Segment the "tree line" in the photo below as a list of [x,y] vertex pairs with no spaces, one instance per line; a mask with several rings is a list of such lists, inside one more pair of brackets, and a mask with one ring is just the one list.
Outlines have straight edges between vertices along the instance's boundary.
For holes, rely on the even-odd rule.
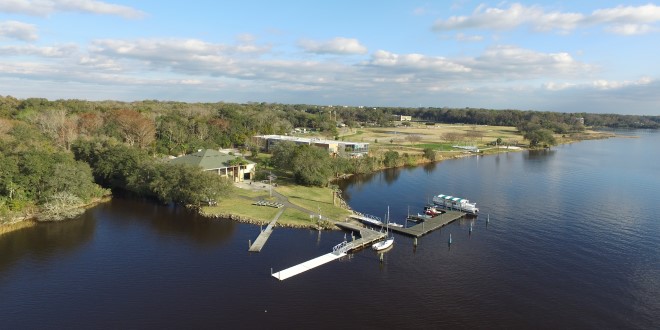
[[[230,193],[231,185],[215,176],[184,166],[173,166],[159,160],[168,155],[183,155],[200,149],[237,147],[258,153],[258,146],[252,143],[252,136],[263,134],[283,134],[291,132],[294,127],[307,127],[329,138],[336,137],[338,122],[354,128],[363,125],[384,126],[392,125],[393,115],[411,115],[416,120],[434,122],[516,126],[532,144],[540,146],[553,144],[552,133],[562,134],[581,130],[586,126],[617,128],[659,128],[660,116],[639,116],[604,114],[539,112],[531,111],[474,109],[324,106],[299,104],[255,103],[191,103],[149,100],[133,102],[69,100],[49,100],[42,98],[19,99],[9,96],[0,96],[0,218],[46,213],[51,219],[66,217],[67,205],[81,205],[117,189],[126,190],[164,202],[196,204]],[[355,159],[331,158],[313,148],[284,146],[273,155],[272,164],[292,173],[296,181],[302,184],[321,185],[327,183],[327,178],[346,173],[367,173],[375,169],[416,163],[414,156],[391,151],[378,158],[370,156]],[[428,159],[434,156],[430,149],[424,153]]]

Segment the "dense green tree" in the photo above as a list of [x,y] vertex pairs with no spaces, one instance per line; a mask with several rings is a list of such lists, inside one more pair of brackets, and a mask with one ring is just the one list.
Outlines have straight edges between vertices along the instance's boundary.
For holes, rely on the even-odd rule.
[[400,162],[400,156],[398,152],[396,151],[390,150],[384,153],[383,164],[386,167],[394,167],[399,166]]
[[289,141],[282,141],[271,147],[270,151],[272,152],[271,163],[272,165],[282,170],[289,171],[293,170],[293,166],[292,161],[296,148],[296,143]]
[[547,129],[536,129],[534,130],[528,131],[524,133],[524,138],[530,141],[530,147],[535,147],[542,146],[546,147],[551,146],[556,144],[556,141],[553,135],[553,132]]
[[435,161],[436,159],[436,153],[434,149],[430,147],[426,147],[428,148],[424,148],[423,153],[423,157],[431,161]]
[[300,145],[295,148],[291,163],[295,181],[299,184],[313,186],[325,186],[332,174],[332,169],[330,165],[330,157],[326,150],[314,146],[306,145]]
[[353,174],[364,174],[372,172],[378,168],[378,158],[371,156],[362,156],[364,157],[357,158],[352,160],[353,164]]
[[188,165],[180,164],[159,164],[150,183],[150,188],[153,192],[156,198],[163,202],[172,202],[185,205],[198,205],[203,202],[216,199],[227,195],[231,189],[231,184],[228,180],[210,172],[203,172],[199,168]]

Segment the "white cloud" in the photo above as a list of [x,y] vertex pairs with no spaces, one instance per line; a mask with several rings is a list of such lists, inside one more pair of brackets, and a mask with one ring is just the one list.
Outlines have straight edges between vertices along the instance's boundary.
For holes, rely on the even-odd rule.
[[[148,39],[128,40],[108,39],[93,41],[88,47],[67,45],[53,46],[0,46],[0,90],[15,96],[73,97],[77,98],[118,97],[174,99],[244,101],[256,100],[291,103],[322,103],[330,100],[351,104],[351,100],[364,104],[415,106],[422,104],[434,106],[458,106],[531,108],[545,106],[569,93],[599,95],[611,92],[630,98],[633,93],[643,94],[653,89],[650,77],[631,81],[592,80],[599,69],[579,61],[567,53],[545,53],[512,46],[490,47],[477,57],[461,56],[447,57],[397,53],[383,50],[376,51],[367,59],[341,60],[335,57],[320,56],[315,60],[309,60],[309,55],[296,52],[288,54],[267,47],[250,43],[247,51],[241,41],[252,42],[253,38],[244,38],[236,45],[217,44],[196,39]],[[44,86],[55,86],[57,90],[47,90]],[[113,95],[102,94],[113,89]]]
[[459,57],[449,58],[419,54],[399,54],[382,50],[374,52],[369,59],[361,62],[337,62],[333,59],[324,58],[314,61],[283,57],[279,51],[275,52],[268,46],[252,45],[246,49],[245,45],[230,45],[211,43],[196,39],[144,39],[132,40],[105,39],[93,41],[89,47],[79,49],[70,45],[50,47],[23,46],[0,46],[0,55],[17,57],[15,65],[22,63],[20,56],[43,56],[43,67],[50,67],[63,77],[70,76],[74,81],[96,75],[106,75],[114,77],[124,77],[130,81],[144,77],[173,77],[186,82],[195,81],[203,77],[213,80],[231,79],[235,82],[251,84],[270,84],[271,88],[281,84],[282,88],[299,90],[306,84],[310,90],[335,90],[370,91],[380,88],[396,95],[399,91],[436,90],[441,86],[449,86],[463,90],[479,85],[520,82],[526,83],[544,76],[566,79],[590,74],[595,68],[577,61],[568,53],[542,53],[511,46],[491,47],[476,57]]
[[543,88],[550,91],[559,91],[569,89],[594,90],[612,90],[621,89],[638,86],[644,86],[656,83],[658,82],[649,77],[642,77],[636,80],[620,80],[622,81],[613,80],[599,79],[588,82],[583,82],[579,83],[575,82],[547,82],[542,84]]
[[73,45],[67,45],[51,47],[52,46],[45,46],[43,47],[31,45],[27,45],[25,46],[0,46],[0,56],[30,56],[53,57],[64,57],[69,56],[73,54],[77,51],[77,46]]
[[307,52],[319,54],[337,54],[339,55],[346,54],[350,55],[355,54],[366,54],[368,49],[357,40],[358,39],[350,38],[337,37],[323,42],[308,40],[302,40],[297,44]]
[[207,57],[210,56],[219,56],[223,54],[259,54],[264,53],[270,50],[270,46],[259,46],[247,44],[243,44],[236,46],[210,43],[197,39],[181,39],[169,38],[167,39],[145,39],[131,40],[109,39],[97,40],[93,42],[92,51],[96,53],[116,54],[125,57],[160,60],[175,59],[181,59],[187,56]]
[[660,7],[652,4],[645,5],[636,7],[632,6],[620,6],[613,8],[601,9],[595,10],[587,20],[593,21],[599,23],[615,23],[619,24],[640,23],[652,23],[660,20]]
[[456,36],[456,40],[458,41],[473,42],[479,42],[484,40],[483,36],[479,35],[466,35],[462,33],[458,33]]
[[77,12],[107,15],[115,15],[130,19],[141,18],[146,14],[141,11],[131,7],[94,0],[4,0],[0,2],[0,12],[22,14],[40,16],[46,16],[56,12]]
[[492,29],[499,30],[512,29],[523,25],[527,25],[538,31],[558,31],[562,33],[567,33],[577,28],[595,25],[604,25],[606,31],[622,34],[639,34],[654,31],[650,24],[660,22],[660,7],[652,4],[640,6],[619,6],[614,8],[598,9],[587,15],[580,13],[553,11],[547,11],[538,5],[528,6],[513,2],[508,8],[478,6],[470,16],[453,16],[443,20],[437,20],[433,26],[435,31],[449,31],[465,29]]
[[554,53],[543,53],[512,46],[498,46],[489,48],[481,55],[469,61],[472,67],[491,77],[497,75],[511,79],[529,79],[540,76],[555,77],[560,76],[573,77],[596,71],[595,67],[575,60],[570,54],[564,52]]
[[381,50],[379,50],[372,54],[371,60],[368,63],[368,65],[382,68],[391,68],[400,71],[410,72],[411,71],[416,71],[431,70],[435,72],[469,72],[471,69],[463,65],[454,62],[443,57],[432,57],[419,54],[397,54]]
[[16,21],[7,21],[3,22],[0,22],[0,37],[22,40],[23,41],[32,41],[38,39],[37,29],[34,25]]
[[542,85],[544,89],[552,91],[558,91],[562,90],[576,86],[577,85],[573,83],[563,82],[559,83],[555,82],[547,82]]
[[618,89],[631,86],[639,86],[648,85],[654,82],[650,77],[643,77],[639,79],[634,81],[625,80],[623,81],[610,81],[602,79],[593,81],[592,86],[598,89],[605,90],[614,89]]
[[568,30],[573,29],[576,24],[583,18],[582,14],[553,12],[547,13],[539,6],[525,6],[514,2],[510,7],[505,9],[495,8],[487,8],[484,6],[477,7],[471,16],[453,16],[446,20],[437,20],[433,26],[434,30],[442,31],[477,28],[498,29],[511,29],[524,24],[532,24],[537,30],[549,30],[553,29]]
[[612,25],[606,28],[606,31],[616,34],[623,35],[638,35],[645,34],[658,31],[658,29],[650,25],[646,24],[615,24],[617,25]]

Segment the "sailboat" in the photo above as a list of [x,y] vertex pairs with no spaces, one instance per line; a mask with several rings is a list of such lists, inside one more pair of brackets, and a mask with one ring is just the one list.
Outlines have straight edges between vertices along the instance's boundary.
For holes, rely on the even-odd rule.
[[[394,237],[392,236],[388,236],[390,237],[386,237],[386,239],[373,244],[371,249],[378,251],[384,250],[392,246],[394,242]],[[389,226],[389,207],[388,205],[388,210],[386,222],[388,225],[386,228]],[[386,233],[388,233],[388,229],[386,229]]]

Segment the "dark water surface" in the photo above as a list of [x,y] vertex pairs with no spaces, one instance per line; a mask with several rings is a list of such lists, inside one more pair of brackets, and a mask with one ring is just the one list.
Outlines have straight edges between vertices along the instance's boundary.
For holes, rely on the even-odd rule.
[[[43,225],[0,236],[0,329],[82,328],[282,328],[286,327],[351,328],[609,328],[660,329],[660,133],[636,131],[640,138],[616,138],[558,146],[549,151],[513,153],[448,161],[421,167],[393,170],[349,179],[342,188],[352,208],[383,217],[389,205],[392,220],[401,222],[407,212],[416,213],[433,194],[451,194],[477,201],[482,213],[477,219],[463,219],[420,239],[416,250],[411,239],[400,235],[381,265],[375,252],[366,250],[281,282],[269,276],[271,267],[276,271],[326,253],[344,238],[344,232],[276,229],[261,253],[248,254],[248,241],[257,238],[259,227],[201,218],[184,210],[119,198],[86,212],[79,220]],[[447,243],[450,232],[454,241],[450,248]]]

